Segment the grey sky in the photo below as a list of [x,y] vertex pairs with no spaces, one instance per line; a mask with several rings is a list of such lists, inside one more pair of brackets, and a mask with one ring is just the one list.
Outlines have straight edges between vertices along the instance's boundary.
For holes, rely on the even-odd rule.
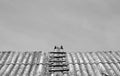
[[104,50],[119,50],[120,48],[120,0],[0,0],[0,50],[16,50],[21,51],[30,50],[42,50],[47,51],[52,50],[54,45],[57,45],[62,44],[65,48],[65,50],[72,51],[76,51],[80,50],[87,51],[94,51],[99,50],[97,51]]

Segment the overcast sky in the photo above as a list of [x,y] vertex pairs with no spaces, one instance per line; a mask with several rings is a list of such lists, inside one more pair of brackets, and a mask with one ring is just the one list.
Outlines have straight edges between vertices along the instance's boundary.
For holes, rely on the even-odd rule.
[[120,0],[0,0],[0,50],[6,50],[23,51],[27,51],[27,50],[31,51],[36,50],[49,51],[53,50],[54,45],[58,45],[62,44],[67,51],[91,51],[116,50],[120,50]]

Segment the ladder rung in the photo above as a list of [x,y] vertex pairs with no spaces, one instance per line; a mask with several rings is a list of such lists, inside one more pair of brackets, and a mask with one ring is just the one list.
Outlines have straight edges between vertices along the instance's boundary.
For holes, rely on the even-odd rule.
[[66,54],[66,52],[50,52],[48,53],[59,54]]
[[50,56],[50,58],[65,58],[67,56]]
[[48,61],[51,62],[67,62],[65,61]]
[[68,66],[66,64],[64,65],[49,65],[49,67],[61,67]]
[[69,71],[69,69],[64,69],[66,70],[49,70],[49,72],[55,72],[62,71],[60,72]]

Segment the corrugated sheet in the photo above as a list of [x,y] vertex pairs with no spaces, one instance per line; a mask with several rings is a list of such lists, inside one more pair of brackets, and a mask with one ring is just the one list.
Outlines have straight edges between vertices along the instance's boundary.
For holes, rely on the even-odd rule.
[[70,72],[69,70],[69,75],[72,76],[120,76],[120,51],[109,51],[105,52],[104,51],[100,52],[86,52],[82,53],[84,52],[71,53],[67,53],[68,60],[69,66]]
[[[120,51],[106,51],[108,52],[102,51],[98,51],[100,52],[87,52],[67,53],[67,60],[69,68],[69,75],[64,75],[67,76],[120,76]],[[48,76],[50,75],[46,75],[47,69],[47,65],[46,63],[48,59],[47,58],[48,56],[44,53],[40,51],[28,52],[21,52],[7,51],[3,51],[1,52],[0,53],[0,76]]]
[[45,69],[43,69],[47,66],[45,64],[44,66],[46,54],[41,52],[42,51],[36,52],[38,51],[32,52],[15,52],[9,51],[11,52],[0,52],[0,76],[44,76],[45,74],[44,75],[45,71],[44,73]]

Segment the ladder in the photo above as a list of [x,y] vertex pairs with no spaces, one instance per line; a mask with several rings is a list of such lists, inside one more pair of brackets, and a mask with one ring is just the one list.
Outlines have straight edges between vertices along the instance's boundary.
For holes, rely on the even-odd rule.
[[66,52],[63,51],[63,46],[59,47],[55,46],[54,49],[54,51],[48,53],[49,56],[48,63],[49,70],[48,71],[50,75],[51,76],[63,76],[63,75],[68,73],[69,70],[68,65],[66,58]]

